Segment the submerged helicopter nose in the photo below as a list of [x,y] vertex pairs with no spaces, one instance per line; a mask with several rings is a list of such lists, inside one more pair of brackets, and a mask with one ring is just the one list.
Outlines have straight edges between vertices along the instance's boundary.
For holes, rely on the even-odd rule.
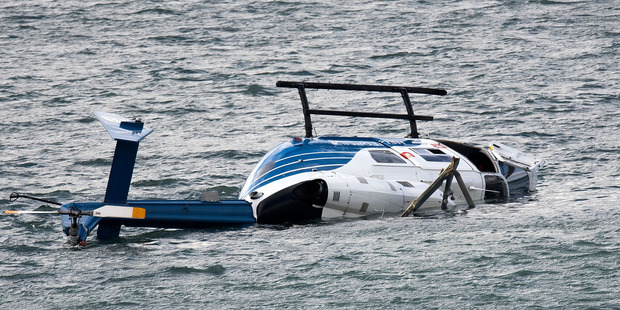
[[296,186],[293,190],[291,194],[291,199],[295,200],[312,203],[314,205],[320,206],[324,206],[327,196],[326,185],[324,180],[310,180],[302,183]]
[[257,208],[257,221],[260,223],[273,223],[296,222],[320,219],[322,210],[327,200],[328,192],[327,185],[325,181],[321,179],[316,179],[298,183],[283,189],[266,198],[260,202]]

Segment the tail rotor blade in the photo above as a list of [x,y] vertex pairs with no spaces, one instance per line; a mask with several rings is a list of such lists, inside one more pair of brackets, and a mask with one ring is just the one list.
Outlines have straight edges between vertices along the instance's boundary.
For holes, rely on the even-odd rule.
[[144,219],[147,211],[143,208],[123,206],[105,205],[92,211],[92,216],[101,217],[121,218],[134,219]]
[[12,210],[5,210],[4,213],[7,214],[59,214],[59,212],[58,210],[52,211],[36,211],[22,210],[18,211]]
[[80,215],[108,218],[142,219],[144,219],[146,215],[146,211],[144,208],[124,206],[105,205],[92,211],[70,210],[39,211],[21,210],[18,211],[14,210],[4,210],[5,214],[59,214],[75,216],[82,216]]

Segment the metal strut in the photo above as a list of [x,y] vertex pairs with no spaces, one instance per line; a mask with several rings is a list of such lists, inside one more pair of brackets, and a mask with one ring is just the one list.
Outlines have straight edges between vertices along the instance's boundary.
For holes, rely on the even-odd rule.
[[10,202],[16,201],[18,199],[23,197],[24,198],[30,199],[38,201],[56,205],[62,205],[62,203],[57,202],[45,199],[35,197],[27,195],[20,194],[16,192],[14,192],[10,194]]
[[469,208],[475,208],[475,205],[461,176],[457,169],[460,159],[457,157],[453,157],[451,163],[444,169],[443,169],[438,177],[419,197],[414,200],[400,217],[405,217],[412,213],[415,213],[430,196],[442,185],[444,180],[447,180],[446,185],[444,188],[444,193],[441,206],[443,211],[447,209],[448,197],[452,194],[451,185],[453,177],[455,177],[460,188],[468,204]]

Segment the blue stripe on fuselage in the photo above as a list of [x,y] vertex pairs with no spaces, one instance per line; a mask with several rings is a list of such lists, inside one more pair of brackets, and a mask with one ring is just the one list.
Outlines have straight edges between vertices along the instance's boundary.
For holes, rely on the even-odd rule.
[[313,171],[328,171],[336,169],[345,165],[361,150],[367,148],[389,148],[393,146],[419,144],[419,140],[403,139],[386,139],[355,137],[323,137],[319,138],[295,138],[279,145],[264,156],[247,180],[245,185],[240,194],[241,200],[249,193],[266,184],[295,174]]

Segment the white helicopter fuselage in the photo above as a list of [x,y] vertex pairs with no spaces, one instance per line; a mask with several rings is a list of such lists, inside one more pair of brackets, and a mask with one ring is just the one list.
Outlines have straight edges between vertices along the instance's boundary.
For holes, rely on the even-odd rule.
[[[472,199],[477,202],[493,199],[506,199],[510,193],[509,182],[501,170],[502,165],[510,165],[508,160],[500,161],[491,150],[448,141],[441,142],[428,139],[396,139],[324,137],[320,138],[295,138],[275,148],[259,162],[242,189],[240,198],[252,203],[254,215],[259,223],[279,223],[289,221],[362,217],[375,214],[402,213],[416,198],[420,196],[448,165],[454,156],[460,159],[458,170]],[[447,207],[442,210],[453,211],[467,207],[465,196],[454,179]],[[442,209],[443,191],[437,191],[425,202],[415,214],[432,214]],[[525,179],[528,190],[534,190],[536,182],[535,163],[527,163],[516,169],[523,173],[519,179],[520,184]],[[470,158],[447,145],[469,150]]]

